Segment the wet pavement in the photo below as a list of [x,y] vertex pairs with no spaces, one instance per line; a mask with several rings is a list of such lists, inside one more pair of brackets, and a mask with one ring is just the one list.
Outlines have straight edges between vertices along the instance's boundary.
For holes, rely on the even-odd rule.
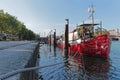
[[35,47],[37,44],[36,42],[26,41],[6,41],[8,42],[1,41],[0,44],[0,49],[1,47],[0,52],[0,75],[2,75],[15,70],[24,68],[31,56],[34,51]]

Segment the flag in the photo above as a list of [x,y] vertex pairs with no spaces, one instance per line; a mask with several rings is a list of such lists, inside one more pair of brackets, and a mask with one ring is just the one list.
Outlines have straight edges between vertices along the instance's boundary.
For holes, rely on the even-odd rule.
[[89,7],[88,10],[89,13],[94,13],[94,8],[93,7]]
[[91,7],[89,7],[88,10],[89,13],[91,13]]

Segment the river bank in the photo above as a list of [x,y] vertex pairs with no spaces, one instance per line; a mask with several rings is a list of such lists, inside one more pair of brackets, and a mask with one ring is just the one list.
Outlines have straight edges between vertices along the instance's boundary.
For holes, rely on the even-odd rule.
[[[25,68],[28,67],[32,67],[36,65],[36,60],[38,55],[39,47],[39,43],[34,41],[1,41],[0,44],[0,75],[3,75],[12,71]],[[22,79],[20,80],[34,80],[30,77],[28,76],[33,75],[33,72],[26,72],[24,73],[19,74],[15,76],[14,75],[14,79],[16,80],[20,78]],[[14,80],[12,79],[7,79],[10,80]],[[27,76],[29,77],[26,77]],[[32,79],[29,79],[30,78]]]

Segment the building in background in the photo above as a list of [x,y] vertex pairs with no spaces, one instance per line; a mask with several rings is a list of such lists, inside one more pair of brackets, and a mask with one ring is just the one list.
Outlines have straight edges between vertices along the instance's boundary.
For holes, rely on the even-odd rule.
[[109,30],[110,35],[112,38],[112,40],[120,40],[120,34],[119,29],[114,30],[116,29],[111,29],[113,30]]

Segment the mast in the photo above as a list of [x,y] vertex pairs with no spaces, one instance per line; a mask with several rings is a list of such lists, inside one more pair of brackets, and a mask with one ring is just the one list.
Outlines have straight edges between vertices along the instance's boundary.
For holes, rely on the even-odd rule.
[[94,14],[95,10],[94,9],[93,4],[88,8],[88,12],[90,13],[90,16],[89,16],[92,22],[92,35],[94,32]]

